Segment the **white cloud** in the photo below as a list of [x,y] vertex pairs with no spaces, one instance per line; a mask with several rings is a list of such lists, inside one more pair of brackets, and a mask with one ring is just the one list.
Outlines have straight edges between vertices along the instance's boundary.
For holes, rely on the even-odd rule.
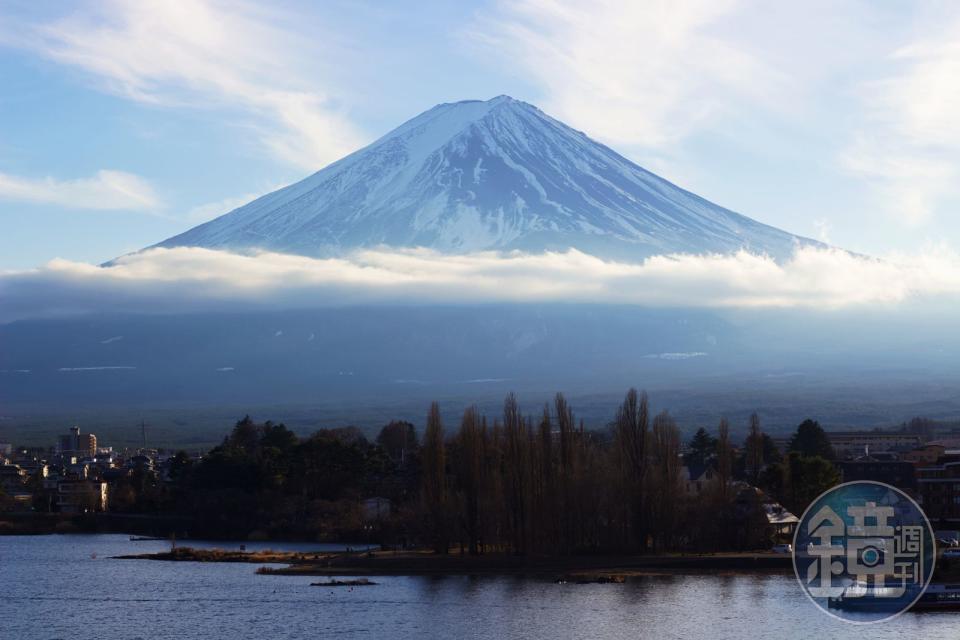
[[652,354],[648,354],[642,357],[648,359],[654,359],[669,360],[673,361],[678,360],[685,360],[695,358],[708,356],[708,352],[665,352],[667,353]]
[[[864,236],[856,229],[876,224],[878,211],[916,228],[960,203],[960,23],[960,11],[954,4],[938,2],[891,6],[853,0],[796,4],[738,0],[675,2],[656,0],[580,2],[573,0],[519,0],[482,11],[469,33],[484,54],[540,91],[545,110],[613,145],[648,167],[693,188],[717,190],[717,174],[737,184],[726,201],[740,201],[779,226],[792,224],[790,203],[809,199],[804,189],[823,184],[822,205],[836,224],[835,240],[856,245]],[[757,170],[750,162],[760,162],[760,171],[770,169],[777,197],[756,202]],[[724,157],[744,159],[742,180],[733,169],[720,167]]]
[[195,248],[155,249],[117,259],[114,266],[103,267],[57,259],[38,269],[0,275],[0,320],[95,311],[175,311],[326,306],[359,303],[410,303],[553,302],[634,304],[646,306],[839,308],[862,305],[893,305],[909,300],[960,296],[960,255],[939,248],[914,256],[898,255],[882,260],[853,255],[837,249],[799,248],[790,261],[780,264],[767,257],[741,252],[731,255],[667,255],[650,258],[639,264],[609,262],[572,250],[562,253],[444,255],[425,250],[364,251],[345,258],[319,259],[274,253],[238,254]]
[[149,182],[139,176],[121,171],[101,170],[92,177],[72,180],[57,180],[53,178],[34,179],[0,173],[0,199],[47,204],[53,204],[69,208],[109,210],[152,210],[161,207],[160,201]]
[[263,194],[252,192],[235,197],[230,197],[217,201],[196,206],[187,211],[186,219],[192,223],[199,224],[213,219],[231,211],[250,202]]
[[884,62],[886,73],[882,78],[862,83],[858,89],[862,110],[851,140],[840,155],[840,165],[848,171],[865,179],[875,187],[876,200],[880,208],[906,224],[915,226],[929,221],[944,203],[959,195],[960,127],[956,114],[960,112],[960,85],[956,80],[960,73],[960,13],[953,10],[926,19],[915,42],[893,48]]
[[789,76],[744,45],[750,39],[725,36],[716,25],[740,12],[743,3],[732,0],[696,0],[692,2],[653,1],[624,3],[613,0],[585,3],[562,0],[525,0],[517,3],[502,3],[498,12],[481,20],[471,34],[492,52],[506,58],[545,92],[545,109],[606,140],[649,148],[665,148],[693,132],[716,124],[719,118],[741,112],[745,104],[778,109],[790,107],[795,87]]
[[832,244],[831,235],[833,228],[833,224],[827,218],[818,218],[813,220],[813,226],[816,231],[816,238],[820,241],[826,244]]
[[79,372],[102,371],[131,370],[135,370],[137,368],[133,366],[92,366],[88,367],[62,367],[57,370],[60,372]]
[[218,110],[219,117],[232,117],[249,130],[261,144],[280,159],[298,167],[315,170],[357,148],[363,140],[336,99],[327,91],[337,58],[336,37],[311,18],[309,31],[292,17],[273,12],[262,6],[242,1],[180,0],[173,2],[142,2],[138,0],[111,0],[30,31],[17,43],[59,63],[81,69],[99,81],[103,89],[136,101],[167,106]]

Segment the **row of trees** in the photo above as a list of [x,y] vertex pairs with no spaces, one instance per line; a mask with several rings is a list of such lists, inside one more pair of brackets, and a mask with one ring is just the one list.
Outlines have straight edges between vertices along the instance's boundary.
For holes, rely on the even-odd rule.
[[[403,474],[393,462],[384,447],[370,443],[357,428],[323,429],[306,438],[300,438],[284,425],[268,422],[259,425],[247,417],[237,423],[229,436],[196,464],[185,453],[178,453],[168,464],[162,478],[160,473],[132,474],[111,491],[111,510],[174,516],[190,521],[190,534],[226,538],[261,537],[315,537],[348,539],[364,529],[356,506],[362,497],[384,494],[399,503],[413,501],[416,493],[416,479],[407,479],[404,487],[404,473],[415,473],[417,465],[408,465]],[[407,486],[414,492],[413,496],[407,495]]]
[[[165,483],[147,474],[134,474],[113,492],[118,510],[173,514],[191,519],[196,534],[229,537],[253,535],[349,538],[366,534],[382,542],[421,543],[443,553],[456,546],[468,553],[565,554],[602,551],[637,552],[682,549],[708,550],[758,547],[772,542],[759,494],[748,487],[759,487],[799,515],[811,499],[837,481],[826,436],[815,422],[801,424],[784,459],[753,415],[743,448],[732,445],[729,424],[722,419],[713,434],[701,428],[683,449],[680,431],[668,412],[651,415],[647,395],[630,389],[606,429],[587,430],[560,393],[535,416],[524,415],[514,394],[506,396],[501,414],[491,419],[472,406],[464,411],[455,429],[447,430],[436,402],[429,409],[422,440],[410,422],[390,422],[371,443],[355,428],[321,430],[302,439],[281,424],[257,424],[248,418],[238,422],[229,436],[197,465],[182,453],[170,462]],[[363,497],[386,496],[394,506],[391,517],[374,525],[362,521],[358,507]],[[711,478],[702,487],[693,487],[688,479]]]
[[[762,495],[750,487],[760,487],[800,512],[812,498],[837,482],[837,473],[822,451],[808,442],[826,438],[816,422],[803,423],[792,441],[790,455],[783,461],[769,436],[762,432],[758,416],[753,414],[744,447],[739,451],[731,444],[729,423],[721,419],[714,437],[703,428],[692,437],[686,457],[681,456],[681,438],[676,423],[666,411],[651,418],[647,396],[630,389],[607,432],[586,432],[560,393],[538,418],[522,416],[515,395],[507,395],[502,415],[491,422],[473,406],[465,410],[456,433],[446,434],[436,403],[430,408],[422,445],[421,508],[424,536],[438,552],[445,552],[453,542],[475,555],[489,548],[521,554],[536,553],[558,554],[603,550],[641,552],[648,550],[750,548],[769,543],[771,532],[762,508]],[[705,468],[712,480],[699,490],[688,492],[683,471],[684,463],[697,478]]]

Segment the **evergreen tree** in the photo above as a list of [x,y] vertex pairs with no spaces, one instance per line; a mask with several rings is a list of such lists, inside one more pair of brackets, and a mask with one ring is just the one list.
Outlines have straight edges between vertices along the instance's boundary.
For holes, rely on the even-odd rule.
[[834,457],[834,451],[825,432],[818,422],[808,419],[799,425],[789,444],[789,452],[796,452],[805,457],[811,457],[818,456],[831,461]]
[[715,454],[717,443],[716,438],[712,437],[705,429],[700,427],[688,444],[685,459],[687,466],[694,467],[701,467],[705,465],[710,458]]
[[417,435],[414,425],[405,421],[392,421],[381,429],[376,441],[396,464],[401,465],[405,464],[410,455],[414,453],[417,447]]
[[784,499],[785,506],[799,516],[816,497],[836,485],[840,479],[839,472],[831,461],[819,456],[804,456],[797,452],[791,452],[785,461],[786,469],[786,485]]

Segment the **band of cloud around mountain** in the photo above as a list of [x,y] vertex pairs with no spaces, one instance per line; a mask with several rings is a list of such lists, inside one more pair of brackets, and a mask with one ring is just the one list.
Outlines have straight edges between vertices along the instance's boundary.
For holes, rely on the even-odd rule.
[[880,260],[854,254],[771,227],[711,203],[651,173],[527,103],[503,95],[490,100],[440,104],[313,175],[149,248],[97,266],[57,259],[38,269],[0,274],[1,320],[94,311],[206,310],[250,306],[307,307],[374,302],[584,302],[686,307],[845,307],[960,294],[960,257],[943,249]]

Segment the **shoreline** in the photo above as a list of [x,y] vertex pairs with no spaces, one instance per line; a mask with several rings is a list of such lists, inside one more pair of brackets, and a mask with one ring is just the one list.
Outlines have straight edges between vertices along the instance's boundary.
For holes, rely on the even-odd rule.
[[384,551],[347,553],[243,552],[181,547],[171,551],[117,556],[116,559],[131,560],[206,562],[239,562],[255,564],[286,564],[285,568],[260,566],[256,572],[263,575],[310,576],[443,575],[484,575],[541,576],[569,582],[592,581],[620,582],[632,576],[693,574],[788,573],[793,569],[790,555],[756,553],[565,556],[518,556],[502,554],[487,554],[473,557],[456,554],[440,555],[425,551]]
[[[197,530],[194,521],[188,517],[172,514],[149,514],[102,512],[80,514],[28,512],[0,512],[0,539],[9,536],[80,535],[110,534],[169,540],[174,533],[178,540],[199,540],[219,543],[225,545],[262,544],[341,544],[342,540],[357,540],[365,536],[362,532],[346,532],[328,539],[296,534],[272,536],[249,535],[245,537],[224,537]],[[375,543],[353,542],[346,546],[373,546]]]

